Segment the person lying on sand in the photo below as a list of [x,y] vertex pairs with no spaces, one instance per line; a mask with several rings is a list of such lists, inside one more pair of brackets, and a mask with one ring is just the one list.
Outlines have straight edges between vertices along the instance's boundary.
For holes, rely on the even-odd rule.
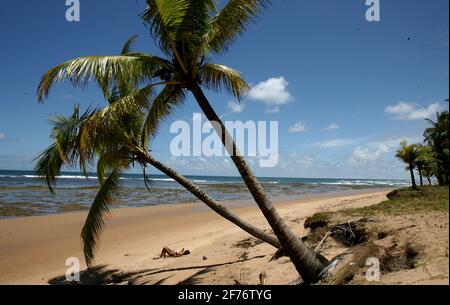
[[176,251],[177,250],[173,250],[167,247],[164,247],[161,252],[160,257],[160,258],[171,257],[178,257],[191,254],[190,253],[190,251],[186,249],[186,251],[184,248],[180,250]]

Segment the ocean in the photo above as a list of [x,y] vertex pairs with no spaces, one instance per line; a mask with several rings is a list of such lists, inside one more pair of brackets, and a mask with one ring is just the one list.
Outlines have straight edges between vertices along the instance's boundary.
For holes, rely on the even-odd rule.
[[[12,171],[0,170],[0,218],[53,214],[88,209],[95,197],[98,185],[96,174],[91,174],[86,178],[81,173],[63,172],[58,177],[55,196],[51,195],[45,185],[30,171]],[[273,198],[287,200],[296,199],[310,195],[334,192],[342,192],[361,189],[399,187],[407,186],[409,182],[405,180],[351,179],[280,178],[263,178],[258,178],[266,192]],[[187,203],[198,202],[196,198],[171,179],[163,175],[149,175],[150,181],[150,191],[145,187],[143,175],[139,174],[123,174],[120,179],[122,188],[115,202],[115,207],[138,207],[165,204]],[[217,200],[225,203],[246,202],[251,201],[251,196],[240,177],[210,176],[186,176],[202,187],[207,193]]]

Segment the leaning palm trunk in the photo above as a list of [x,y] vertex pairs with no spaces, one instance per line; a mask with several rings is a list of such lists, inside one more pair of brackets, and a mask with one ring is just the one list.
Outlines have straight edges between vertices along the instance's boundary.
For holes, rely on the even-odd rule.
[[411,178],[412,184],[412,188],[416,190],[417,188],[417,187],[414,174],[413,167],[412,165],[409,166]]
[[295,235],[288,227],[276,210],[267,196],[243,157],[240,154],[232,138],[226,129],[223,123],[217,115],[204,94],[202,90],[197,84],[193,84],[189,88],[208,120],[218,124],[212,124],[222,141],[255,201],[266,218],[278,239],[281,243],[305,283],[313,283],[319,281],[321,273],[327,265],[326,261],[301,241]]
[[420,186],[421,186],[425,185],[423,183],[423,179],[422,168],[420,168],[422,167],[418,168],[418,170],[420,181]]
[[225,207],[216,201],[191,181],[152,157],[148,154],[143,154],[143,159],[151,165],[176,181],[209,207],[223,217],[239,227],[251,235],[277,248],[281,248],[280,242],[274,237],[238,217],[232,213]]

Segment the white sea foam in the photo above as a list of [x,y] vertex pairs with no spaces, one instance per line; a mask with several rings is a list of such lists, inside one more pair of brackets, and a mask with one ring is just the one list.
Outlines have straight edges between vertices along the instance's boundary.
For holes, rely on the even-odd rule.
[[381,180],[340,180],[342,181],[332,182],[321,182],[316,184],[325,185],[335,185],[354,186],[399,186],[408,185],[408,183],[403,181]]
[[173,182],[176,180],[169,178],[150,178],[151,181],[162,181],[169,182]]
[[[61,179],[98,179],[98,178],[94,176],[90,176],[86,177],[81,175],[60,175],[62,176],[57,176],[54,178]],[[35,175],[24,175],[20,177],[31,178],[39,178],[39,176]]]

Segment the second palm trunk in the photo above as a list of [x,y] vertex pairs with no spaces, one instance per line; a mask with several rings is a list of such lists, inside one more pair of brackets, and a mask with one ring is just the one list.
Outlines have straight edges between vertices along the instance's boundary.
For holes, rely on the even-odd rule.
[[240,154],[232,138],[226,129],[223,123],[217,115],[198,84],[194,84],[188,88],[193,94],[205,115],[210,122],[214,122],[213,126],[221,139],[223,144],[227,150],[244,181],[252,196],[273,230],[278,239],[305,283],[313,283],[319,281],[321,273],[328,264],[328,261],[307,246],[290,230],[273,205],[244,159]]

